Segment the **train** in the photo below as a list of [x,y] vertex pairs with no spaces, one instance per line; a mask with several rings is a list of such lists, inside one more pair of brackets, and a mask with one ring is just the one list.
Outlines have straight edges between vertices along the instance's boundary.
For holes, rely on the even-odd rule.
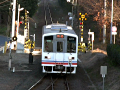
[[75,74],[76,72],[77,64],[77,60],[78,56],[77,58],[78,44],[78,37],[76,33],[75,32],[72,27],[65,24],[57,23],[52,23],[54,24],[45,25],[43,26],[42,31],[42,54],[41,59],[42,73],[60,73],[71,74]]

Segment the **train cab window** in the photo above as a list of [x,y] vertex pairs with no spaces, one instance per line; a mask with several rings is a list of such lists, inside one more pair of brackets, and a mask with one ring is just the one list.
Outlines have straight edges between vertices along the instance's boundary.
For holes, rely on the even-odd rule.
[[44,39],[44,52],[53,52],[53,36],[45,36]]
[[57,52],[63,52],[63,42],[57,42]]
[[76,53],[76,39],[77,38],[73,37],[68,36],[67,39],[67,52]]

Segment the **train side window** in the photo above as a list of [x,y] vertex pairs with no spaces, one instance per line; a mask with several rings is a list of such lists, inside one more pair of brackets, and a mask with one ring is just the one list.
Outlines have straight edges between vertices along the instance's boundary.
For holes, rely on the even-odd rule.
[[57,42],[57,52],[63,52],[63,42]]
[[53,52],[53,36],[45,36],[44,39],[44,52]]

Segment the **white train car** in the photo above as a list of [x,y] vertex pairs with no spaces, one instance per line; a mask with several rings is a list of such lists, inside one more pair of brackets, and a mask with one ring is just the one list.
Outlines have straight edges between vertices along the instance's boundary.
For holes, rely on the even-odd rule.
[[76,73],[77,61],[77,57],[78,37],[74,31],[70,26],[66,26],[65,24],[61,24],[55,23],[56,24],[47,25],[43,26],[42,35],[42,49],[41,66],[43,67],[42,70],[43,73],[63,73],[74,74]]

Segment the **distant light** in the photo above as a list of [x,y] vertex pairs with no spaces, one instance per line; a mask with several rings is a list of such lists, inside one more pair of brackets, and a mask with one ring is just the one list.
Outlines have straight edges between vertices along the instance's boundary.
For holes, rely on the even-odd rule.
[[69,20],[72,20],[73,18],[74,17],[69,17]]
[[80,24],[81,25],[83,25],[81,21]]
[[67,0],[67,2],[70,2],[70,0]]
[[20,21],[20,25],[21,24],[24,22]]
[[73,14],[70,12],[68,12],[68,15],[71,16]]
[[26,12],[29,13],[29,11]]

